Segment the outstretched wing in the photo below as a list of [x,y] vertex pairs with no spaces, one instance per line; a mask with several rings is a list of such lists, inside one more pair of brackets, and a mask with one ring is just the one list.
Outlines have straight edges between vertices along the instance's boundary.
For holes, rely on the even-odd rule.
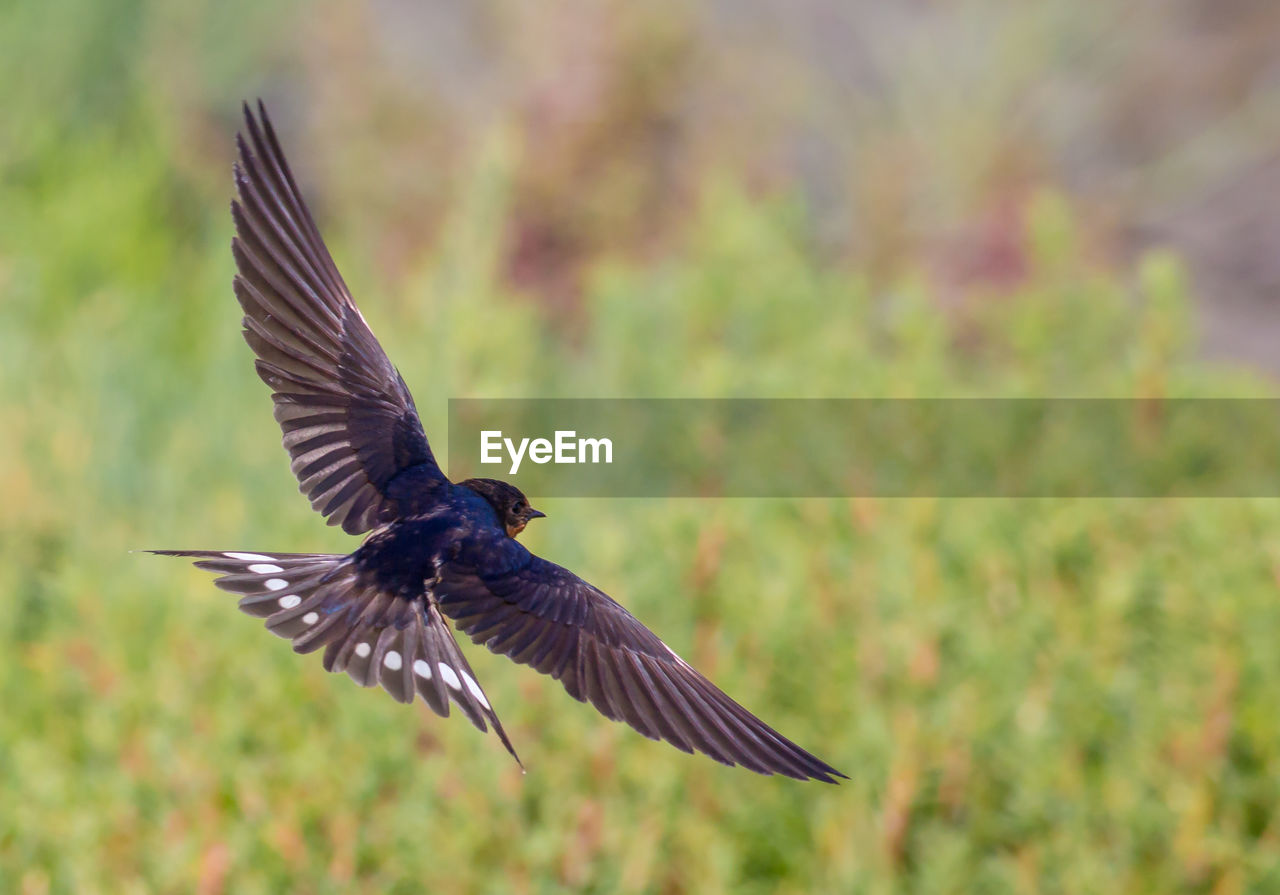
[[533,555],[512,538],[482,536],[466,545],[457,559],[441,567],[433,590],[441,608],[477,643],[559,680],[574,698],[591,702],[604,716],[625,722],[647,737],[664,740],[686,752],[699,751],[727,765],[741,765],[753,771],[832,783],[844,775],[779,734],[713,685],[610,597],[564,568]]
[[[325,246],[293,178],[262,103],[257,118],[245,105],[245,132],[237,136],[239,159],[234,172],[239,199],[231,204],[237,234],[231,245],[238,272],[233,284],[244,313],[244,336],[257,355],[256,370],[272,389],[275,411],[300,489],[319,512],[351,534],[360,534],[410,511],[401,504],[406,493],[427,494],[445,480],[433,456],[410,393],[365,322]],[[388,484],[408,470],[417,487],[389,493]]]
[[241,595],[239,606],[246,614],[265,619],[266,627],[280,637],[292,640],[294,651],[307,654],[325,646],[323,665],[328,672],[345,672],[362,687],[380,686],[399,702],[411,703],[416,692],[438,715],[449,717],[451,699],[482,733],[491,724],[505,748],[520,762],[498,718],[438,609],[419,600],[405,600],[362,581],[348,555],[156,550],[152,553],[193,558],[197,567],[218,573],[217,587]]

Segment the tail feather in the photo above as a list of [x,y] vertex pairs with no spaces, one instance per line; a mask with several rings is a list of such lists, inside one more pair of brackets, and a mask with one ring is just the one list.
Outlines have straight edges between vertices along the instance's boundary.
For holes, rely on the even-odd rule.
[[326,646],[323,662],[326,671],[345,672],[362,687],[381,685],[396,701],[411,703],[416,692],[439,716],[449,716],[451,699],[482,733],[490,723],[504,746],[523,769],[523,765],[441,614],[429,599],[403,599],[361,579],[349,555],[243,552],[154,550],[155,554],[194,558],[197,567],[220,574],[214,585],[241,596],[239,607],[249,615],[265,619],[268,631],[292,641],[294,651],[305,654]]

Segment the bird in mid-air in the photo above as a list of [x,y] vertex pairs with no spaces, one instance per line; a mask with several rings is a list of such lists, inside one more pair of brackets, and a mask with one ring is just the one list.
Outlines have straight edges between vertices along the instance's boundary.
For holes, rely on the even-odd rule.
[[330,672],[346,671],[361,686],[379,685],[406,704],[418,694],[437,714],[448,716],[451,700],[483,732],[490,723],[508,751],[519,760],[444,617],[480,644],[560,681],[569,694],[645,735],[753,771],[832,783],[844,775],[772,729],[708,681],[609,596],[564,568],[530,553],[516,538],[530,520],[544,516],[511,484],[487,478],[450,482],[436,463],[408,388],[383,351],[356,306],[301,196],[261,101],[256,117],[246,104],[235,172],[238,199],[233,201],[235,293],[244,312],[244,337],[257,355],[256,370],[273,392],[274,408],[300,489],[320,513],[352,535],[373,532],[349,555],[224,551],[153,551],[196,558],[196,566],[218,573],[217,586],[240,595],[239,606],[303,654],[324,648],[323,665]]

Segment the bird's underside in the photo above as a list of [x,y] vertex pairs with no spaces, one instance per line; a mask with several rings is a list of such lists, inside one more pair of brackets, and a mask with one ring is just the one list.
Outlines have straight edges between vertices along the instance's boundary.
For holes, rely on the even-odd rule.
[[230,551],[155,551],[194,558],[197,566],[218,573],[217,586],[241,596],[239,607],[304,653],[322,649],[325,670],[346,672],[362,686],[380,685],[402,703],[419,697],[445,717],[454,704],[483,732],[491,725],[509,752],[516,753],[445,620],[446,615],[475,642],[559,680],[570,694],[649,737],[753,771],[833,783],[844,775],[771,729],[702,676],[610,597],[562,567],[533,555],[514,538],[531,519],[541,516],[513,486],[488,479],[451,483],[436,464],[407,387],[370,331],[326,249],[289,169],[261,102],[256,116],[245,107],[245,130],[238,140],[233,252],[238,271],[233,286],[244,313],[244,336],[257,356],[256,369],[270,389],[299,487],[318,511],[352,535],[373,532],[351,556]]

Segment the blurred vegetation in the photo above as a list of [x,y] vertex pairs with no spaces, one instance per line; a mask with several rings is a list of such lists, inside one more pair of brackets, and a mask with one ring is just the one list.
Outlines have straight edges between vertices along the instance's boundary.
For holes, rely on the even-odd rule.
[[[461,144],[423,134],[438,123],[371,59],[358,24],[374,14],[328,4],[323,15],[237,3],[0,4],[0,80],[11,86],[0,119],[0,781],[0,892],[354,892],[1263,892],[1280,890],[1280,663],[1280,506],[1269,500],[557,501],[525,542],[616,595],[735,697],[853,778],[838,788],[758,777],[650,742],[568,698],[557,684],[472,647],[470,657],[530,770],[523,778],[493,738],[359,688],[288,651],[193,569],[127,550],[150,547],[347,551],[354,542],[322,524],[297,494],[230,295],[229,160],[239,98],[273,90],[284,139],[365,314],[408,380],[439,450],[448,396],[618,396],[1267,395],[1265,383],[1195,361],[1187,282],[1178,259],[1157,252],[1120,267],[1103,262],[1073,200],[1044,181],[1018,199],[1007,233],[1018,275],[972,285],[957,305],[953,280],[910,251],[889,267],[833,260],[804,198],[715,156],[681,171],[680,201],[620,244],[575,241],[570,265],[524,222],[565,202],[600,203],[614,221],[663,182],[626,179],[652,167],[645,151],[578,184],[571,169],[540,173],[537,134],[507,115],[471,128]],[[635,99],[660,110],[671,59],[636,49]],[[655,34],[679,56],[683,31],[649,23],[617,34]]]

